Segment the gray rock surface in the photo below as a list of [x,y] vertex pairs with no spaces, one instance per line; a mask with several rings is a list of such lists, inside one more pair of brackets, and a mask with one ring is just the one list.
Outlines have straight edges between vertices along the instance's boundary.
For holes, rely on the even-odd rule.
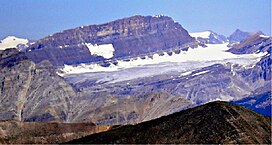
[[183,45],[183,44],[193,42],[195,41],[182,26],[172,20],[172,18],[165,16],[158,17],[146,16],[134,16],[98,25],[89,25],[63,31],[47,37],[38,41],[27,49],[27,56],[36,62],[39,62],[43,60],[49,60],[53,65],[74,64],[86,62],[103,61],[105,58],[91,54],[85,44],[88,43],[100,45],[105,44],[112,44],[115,50],[113,59],[128,56],[134,56],[160,50],[164,50]]
[[250,32],[246,32],[239,30],[241,29],[236,29],[235,32],[234,32],[228,37],[229,41],[234,42],[240,42],[244,40],[252,34]]
[[0,119],[5,120],[32,121],[67,121],[69,112],[69,108],[71,101],[71,97],[76,97],[76,94],[71,86],[61,78],[55,73],[53,68],[50,63],[45,61],[38,64],[36,64],[27,58],[22,52],[18,52],[14,49],[8,49],[8,50],[1,52],[0,67],[0,89],[1,87],[0,96],[0,103],[1,101],[0,110]]

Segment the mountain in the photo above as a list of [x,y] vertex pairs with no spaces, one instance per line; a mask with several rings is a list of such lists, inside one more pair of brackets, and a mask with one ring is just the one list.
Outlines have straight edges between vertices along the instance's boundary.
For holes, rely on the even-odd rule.
[[70,109],[71,97],[76,97],[76,93],[71,86],[55,73],[55,69],[47,60],[37,64],[32,61],[28,59],[24,52],[20,52],[14,48],[12,49],[7,49],[3,51],[0,51],[0,89],[1,87],[0,96],[0,120],[7,120],[30,121],[50,121],[63,122],[69,119],[68,116]]
[[[233,48],[226,43],[220,44],[204,44],[196,43],[180,25],[174,22],[170,17],[162,16],[151,17],[135,16],[99,25],[93,25],[67,30],[39,40],[24,51],[19,52],[12,49],[1,51],[0,66],[1,70],[0,81],[1,95],[0,120],[15,120],[31,122],[90,122],[101,125],[113,125],[134,124],[153,119],[208,102],[218,100],[228,101],[239,100],[253,94],[258,95],[270,91],[270,82],[269,78],[271,65],[268,54],[262,53],[254,53],[238,54],[227,51]],[[126,46],[133,43],[133,54],[123,55],[118,56],[116,52],[123,53],[132,48]],[[189,42],[170,48],[173,41],[188,40]],[[124,30],[118,37],[112,34],[106,35],[113,28],[119,31]],[[88,40],[90,34],[101,35],[90,37],[97,45],[91,45]],[[114,45],[98,43],[103,37],[103,43],[112,41]],[[160,45],[157,41],[168,43],[169,48]],[[154,51],[145,52],[147,46],[154,47]],[[72,45],[68,47],[68,43],[75,44],[81,43],[85,46]],[[266,43],[260,43],[259,48],[263,47],[267,48]],[[65,61],[70,61],[73,65],[63,65]],[[85,58],[94,62],[82,63]],[[147,26],[142,26],[141,22],[146,22]],[[125,46],[120,51],[115,48]],[[131,30],[131,35],[124,31]],[[246,48],[252,43],[245,43]],[[180,36],[172,39],[174,34]]]
[[15,37],[16,36],[9,36],[0,41],[0,50],[4,50],[10,48],[17,48],[18,45],[21,45],[21,47],[23,46],[27,46],[29,44],[29,40]]
[[15,49],[7,49],[7,50],[0,52],[0,83],[1,90],[0,95],[1,102],[0,109],[0,120],[13,120],[31,122],[47,122],[51,121],[58,122],[93,122],[97,124],[108,125],[134,123],[141,122],[145,120],[149,120],[170,114],[175,108],[183,108],[189,105],[191,102],[180,96],[176,96],[165,92],[156,93],[150,92],[143,92],[136,95],[127,95],[125,96],[112,94],[105,92],[99,92],[92,94],[85,92],[78,92],[67,82],[56,74],[54,67],[47,60],[39,63],[35,63],[27,58],[24,52],[19,52]]
[[74,140],[67,143],[103,143],[118,144],[130,143],[132,144],[137,143],[150,144],[148,143],[157,144],[171,143],[180,144],[209,144],[213,143],[220,144],[271,144],[271,127],[270,125],[271,119],[263,116],[243,107],[237,105],[233,105],[226,102],[212,102],[207,104],[186,110],[164,117],[135,125],[122,126],[106,132],[95,134]]
[[272,37],[266,36],[263,35],[262,32],[257,32],[249,36],[240,42],[240,43],[232,45],[231,49],[227,50],[235,54],[246,54],[253,53],[266,52],[271,53],[272,43]]
[[202,43],[207,44],[222,44],[228,41],[228,40],[225,36],[221,35],[218,34],[212,31],[203,31],[205,32],[200,32],[190,33],[191,36],[195,38]]
[[252,34],[253,33],[241,31],[240,29],[237,29],[228,37],[229,41],[234,42],[240,42],[244,40]]
[[172,18],[165,16],[138,16],[138,15],[110,22],[104,24],[84,26],[62,31],[44,38],[27,48],[27,56],[37,63],[43,60],[49,60],[53,65],[58,66],[66,64],[74,64],[90,62],[104,61],[108,59],[112,59],[124,57],[130,57],[157,51],[170,49],[181,46],[187,43],[194,43],[194,40],[180,24],[174,22]]
[[3,144],[53,144],[65,142],[70,141],[70,140],[79,138],[95,133],[101,132],[110,129],[110,126],[97,126],[91,123],[59,123],[49,122],[45,123],[37,122],[30,122],[8,121],[0,121],[0,143]]

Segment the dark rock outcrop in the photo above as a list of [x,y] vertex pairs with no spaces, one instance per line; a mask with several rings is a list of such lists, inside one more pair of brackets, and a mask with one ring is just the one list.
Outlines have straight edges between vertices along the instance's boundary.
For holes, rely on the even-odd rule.
[[123,143],[141,143],[145,144],[149,143],[156,144],[172,143],[177,144],[210,144],[214,143],[219,144],[261,144],[259,143],[267,144],[271,144],[271,133],[270,118],[263,116],[243,107],[237,105],[233,105],[226,102],[213,102],[200,106],[186,110],[164,117],[135,125],[124,126],[101,133],[95,134],[74,140],[67,143]]
[[100,45],[105,44],[112,44],[115,50],[113,58],[116,58],[128,56],[133,56],[143,54],[160,50],[164,50],[180,46],[186,43],[194,42],[194,40],[182,26],[172,20],[172,18],[165,16],[156,17],[148,16],[135,16],[118,20],[103,24],[80,27],[63,31],[47,37],[38,41],[27,49],[27,56],[36,62],[39,62],[43,60],[49,60],[53,65],[74,64],[85,62],[92,62],[104,60],[105,58],[91,54],[85,44],[88,43]]

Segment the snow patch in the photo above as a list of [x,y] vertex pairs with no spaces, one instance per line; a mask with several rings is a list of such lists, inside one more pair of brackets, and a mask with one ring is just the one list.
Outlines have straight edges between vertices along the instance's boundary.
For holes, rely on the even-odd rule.
[[112,44],[108,44],[98,45],[97,44],[93,45],[90,43],[85,43],[85,44],[88,48],[91,54],[94,55],[101,56],[107,59],[108,59],[113,57],[113,53],[115,50]]
[[4,50],[8,48],[16,48],[17,45],[22,44],[27,45],[28,42],[30,42],[26,39],[18,38],[14,36],[9,36],[7,37],[0,42],[0,50]]
[[191,36],[197,38],[199,37],[208,39],[211,34],[211,32],[209,31],[206,31],[202,32],[189,33],[190,35]]
[[260,37],[265,38],[269,38],[271,36],[259,35]]
[[178,77],[186,76],[192,73],[192,71],[187,71],[189,72],[184,72],[179,75]]
[[221,100],[219,101],[229,101],[234,100],[234,97],[225,95],[221,95],[219,99]]
[[219,98],[211,99],[205,103],[207,103],[217,101],[230,101],[234,100],[234,97],[231,96],[221,95]]
[[159,15],[152,16],[158,18],[159,18],[163,16],[165,16],[161,14]]
[[207,73],[208,72],[210,71],[208,70],[200,72],[199,72],[192,75],[193,76],[195,76]]

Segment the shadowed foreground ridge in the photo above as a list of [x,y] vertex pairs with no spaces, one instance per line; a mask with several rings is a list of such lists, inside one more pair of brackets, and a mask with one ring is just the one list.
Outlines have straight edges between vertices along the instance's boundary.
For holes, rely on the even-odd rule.
[[106,132],[95,134],[68,142],[69,143],[271,143],[270,133],[271,135],[270,118],[263,116],[241,106],[230,104],[226,102],[216,101],[197,107],[186,110],[167,116],[161,117],[161,118],[135,125],[130,125],[117,128]]
[[83,137],[84,136],[103,131],[110,129],[110,127],[108,126],[96,126],[95,124],[91,123],[68,123],[46,122],[48,123],[42,122],[30,122],[8,121],[0,121],[0,144],[53,144],[60,143],[74,139]]

